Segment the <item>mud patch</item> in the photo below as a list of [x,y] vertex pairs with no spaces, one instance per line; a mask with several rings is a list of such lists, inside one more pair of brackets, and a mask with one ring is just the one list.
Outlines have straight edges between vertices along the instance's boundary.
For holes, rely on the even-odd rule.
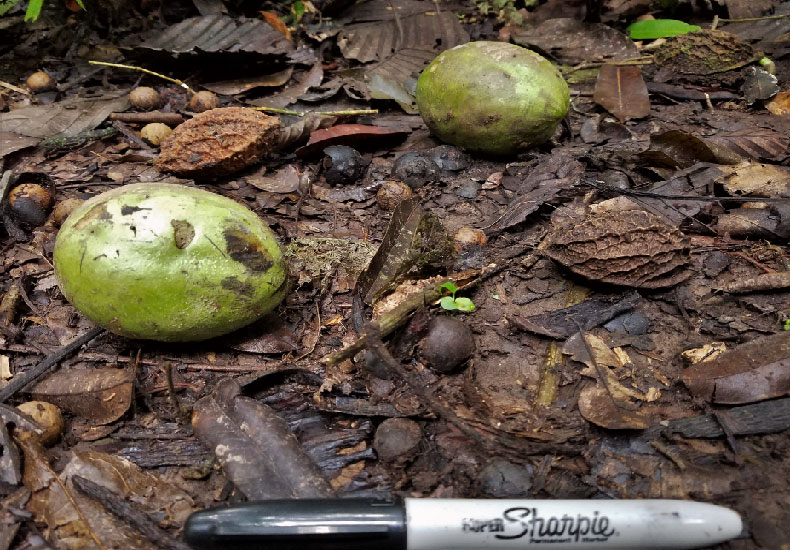
[[185,249],[192,241],[194,239],[195,233],[194,227],[188,222],[184,220],[171,220],[171,225],[174,230],[174,239],[177,249]]
[[241,229],[236,228],[225,230],[223,234],[225,240],[227,253],[233,260],[241,263],[249,270],[253,272],[265,272],[273,266],[273,261],[267,250],[263,247],[261,242],[253,235]]

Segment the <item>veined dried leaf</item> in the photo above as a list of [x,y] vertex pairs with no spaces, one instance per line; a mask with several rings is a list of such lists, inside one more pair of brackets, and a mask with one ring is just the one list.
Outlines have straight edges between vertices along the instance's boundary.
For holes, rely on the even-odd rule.
[[630,119],[646,117],[650,111],[650,102],[648,90],[641,75],[641,67],[634,65],[620,65],[606,64],[600,68],[594,92],[594,101],[605,108],[622,122]]
[[785,157],[790,143],[790,138],[783,133],[767,128],[743,128],[743,129],[720,133],[706,137],[705,141],[718,145],[744,157],[759,160],[779,160]]
[[312,132],[309,142],[304,146],[296,150],[297,156],[306,157],[316,154],[331,145],[344,145],[371,150],[388,143],[396,142],[401,140],[410,133],[411,129],[388,128],[359,124],[342,124]]
[[275,73],[257,76],[247,77],[204,84],[201,87],[221,95],[233,95],[240,94],[259,87],[276,87],[281,86],[288,82],[293,71],[293,67],[289,67],[281,71]]
[[127,371],[110,368],[103,369],[58,371],[36,385],[30,392],[34,399],[50,402],[66,411],[86,419],[95,424],[107,424],[119,418],[127,411],[131,403],[133,388],[131,376]]
[[790,168],[774,165],[748,161],[734,166],[721,167],[723,175],[716,183],[721,183],[729,194],[735,196],[757,196],[778,198],[779,197],[790,197]]
[[710,361],[701,362],[683,371],[682,380],[692,393],[714,403],[729,404],[743,404],[781,396],[790,393],[790,332],[783,332],[764,337],[742,344]]

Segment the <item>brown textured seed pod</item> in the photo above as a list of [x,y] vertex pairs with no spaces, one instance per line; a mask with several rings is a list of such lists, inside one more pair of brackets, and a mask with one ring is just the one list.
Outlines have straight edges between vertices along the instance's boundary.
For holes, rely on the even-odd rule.
[[86,202],[82,199],[74,198],[70,198],[58,202],[55,206],[50,216],[50,221],[56,226],[60,226],[71,213],[74,210],[84,202]]
[[157,91],[152,88],[144,86],[133,88],[129,95],[129,100],[134,108],[143,111],[148,111],[156,109],[161,105],[161,97]]
[[218,108],[219,106],[219,99],[213,92],[207,91],[200,91],[191,97],[186,107],[192,112],[199,113]]
[[39,401],[30,401],[18,405],[17,409],[29,416],[41,426],[45,430],[38,439],[41,443],[48,446],[54,444],[60,436],[64,427],[64,421],[60,409],[51,403]]
[[159,170],[197,179],[214,178],[231,174],[256,162],[268,151],[274,147],[279,133],[279,119],[251,109],[236,107],[226,107],[205,112],[178,126],[169,137],[162,142],[160,154],[154,164]]
[[43,224],[46,219],[53,202],[53,197],[51,192],[46,188],[38,184],[32,183],[24,183],[12,189],[8,196],[9,205],[15,217],[24,223],[35,226]]
[[29,90],[34,93],[39,93],[54,90],[56,87],[56,82],[50,75],[43,71],[36,71],[27,78],[26,83]]
[[153,123],[145,125],[141,130],[141,137],[150,144],[158,147],[164,139],[168,137],[173,131],[170,127],[162,123]]
[[553,230],[541,246],[545,254],[571,271],[588,279],[610,284],[639,288],[661,288],[671,286],[684,280],[690,275],[686,268],[688,261],[688,240],[682,232],[666,223],[658,216],[642,210],[591,212],[582,222],[563,225]]
[[455,234],[453,238],[457,251],[467,250],[474,247],[480,247],[485,246],[487,242],[487,238],[484,232],[479,229],[468,227],[461,227]]
[[377,193],[377,203],[379,207],[385,210],[390,211],[394,210],[402,201],[411,198],[413,195],[411,188],[404,182],[397,180],[391,180],[383,183]]

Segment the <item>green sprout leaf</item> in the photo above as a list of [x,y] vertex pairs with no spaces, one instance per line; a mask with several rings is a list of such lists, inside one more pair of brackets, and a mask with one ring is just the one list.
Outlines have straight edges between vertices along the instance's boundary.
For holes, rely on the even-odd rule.
[[636,40],[666,38],[684,34],[702,29],[695,25],[690,25],[682,21],[669,19],[658,19],[656,20],[650,20],[638,21],[632,24],[627,28],[630,38]]
[[450,296],[446,296],[441,299],[440,304],[441,307],[446,310],[454,310],[459,309],[456,301]]
[[783,324],[783,330],[787,331],[790,330],[790,319],[786,319]]
[[454,283],[450,282],[446,282],[439,287],[439,290],[446,290],[452,294],[454,296],[458,289]]
[[0,15],[3,15],[9,11],[20,1],[18,0],[5,0],[0,2]]
[[43,0],[30,0],[26,12],[24,20],[26,22],[31,21],[35,22],[38,18],[40,14],[43,4]]
[[471,312],[475,310],[475,307],[470,298],[460,297],[454,300],[455,305],[458,310],[466,312]]

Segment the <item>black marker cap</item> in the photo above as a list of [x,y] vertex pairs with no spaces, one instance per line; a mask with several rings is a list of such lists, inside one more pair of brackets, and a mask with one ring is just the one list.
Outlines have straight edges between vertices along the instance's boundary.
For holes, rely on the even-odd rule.
[[371,499],[301,499],[260,501],[193,513],[185,524],[185,540],[191,546],[198,549],[314,550],[317,546],[324,550],[404,550],[406,546],[405,511],[402,502]]

